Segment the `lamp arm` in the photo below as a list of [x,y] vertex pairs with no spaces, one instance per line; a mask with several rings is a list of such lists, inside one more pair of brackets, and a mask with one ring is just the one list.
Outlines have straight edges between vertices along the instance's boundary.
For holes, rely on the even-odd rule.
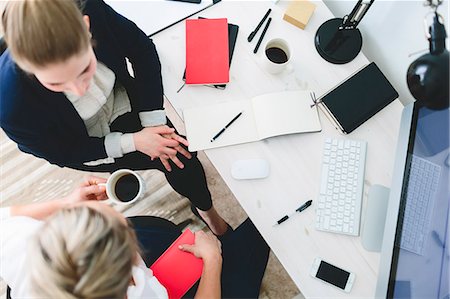
[[342,24],[339,28],[339,30],[350,30],[355,29],[366,13],[374,1],[375,0],[359,0],[355,6],[350,14],[344,16]]

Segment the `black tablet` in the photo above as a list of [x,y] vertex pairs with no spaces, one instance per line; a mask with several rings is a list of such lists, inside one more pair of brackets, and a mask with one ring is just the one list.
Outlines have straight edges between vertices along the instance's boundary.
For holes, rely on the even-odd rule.
[[322,103],[325,111],[341,132],[348,134],[354,130],[398,97],[397,92],[374,62],[372,62],[343,82],[319,99]]

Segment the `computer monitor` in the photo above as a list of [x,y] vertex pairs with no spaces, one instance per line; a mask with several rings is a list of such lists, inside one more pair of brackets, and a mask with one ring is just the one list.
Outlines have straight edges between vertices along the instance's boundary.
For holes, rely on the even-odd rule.
[[[397,148],[396,157],[385,225],[376,293],[377,298],[435,298],[450,299],[450,285],[450,233],[449,210],[450,201],[449,154],[449,109],[436,111],[421,107],[417,104],[410,104],[404,108],[402,116]],[[413,209],[416,204],[418,209]]]

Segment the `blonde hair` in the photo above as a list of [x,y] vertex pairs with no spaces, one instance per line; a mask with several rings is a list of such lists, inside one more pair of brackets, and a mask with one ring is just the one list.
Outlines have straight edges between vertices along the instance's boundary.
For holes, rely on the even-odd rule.
[[138,250],[137,240],[133,229],[125,224],[115,217],[110,217],[86,205],[61,210],[49,219],[39,231],[31,242],[28,248],[31,290],[33,295],[38,297],[66,299],[77,298],[125,298],[127,289],[130,283],[132,267],[135,263]]
[[74,0],[20,0],[16,1],[9,1],[6,6],[2,15],[2,25],[4,33],[4,37],[12,56],[15,61],[21,68],[25,69],[29,66],[41,68],[53,63],[57,63],[62,62],[87,50],[90,43],[90,34],[84,20],[81,12]]

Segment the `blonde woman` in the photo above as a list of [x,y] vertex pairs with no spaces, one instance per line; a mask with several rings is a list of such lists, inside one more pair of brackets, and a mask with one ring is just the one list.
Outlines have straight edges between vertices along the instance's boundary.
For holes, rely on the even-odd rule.
[[[180,194],[190,199],[200,216],[217,236],[224,234],[229,228],[213,207],[203,168],[195,154],[186,151],[187,141],[179,136],[166,117],[163,105],[163,91],[160,62],[153,42],[133,23],[117,13],[101,0],[76,1],[72,0],[21,0],[8,2],[2,16],[2,25],[8,49],[0,56],[0,126],[22,151],[45,159],[53,164],[82,170],[100,172],[112,172],[121,168],[138,169],[157,169],[163,172],[171,186]],[[126,59],[131,63],[135,75],[130,75],[127,69]]]
[[[112,208],[99,201],[106,198],[104,188],[96,185],[106,180],[100,178],[92,177],[66,198],[49,202],[1,209],[2,223],[0,227],[0,263],[0,275],[12,289],[11,298],[91,298],[167,298],[167,292],[148,268],[156,259],[181,233],[174,224],[164,219],[153,217],[135,217],[126,219]],[[188,293],[196,298],[220,298],[222,293],[223,297],[254,298],[258,296],[260,284],[268,258],[268,247],[248,220],[235,231],[228,233],[223,243],[223,258],[220,243],[214,235],[201,232],[195,233],[195,245],[182,245],[181,249],[203,259],[204,264],[203,273],[199,284]],[[139,250],[136,234],[143,248]]]

